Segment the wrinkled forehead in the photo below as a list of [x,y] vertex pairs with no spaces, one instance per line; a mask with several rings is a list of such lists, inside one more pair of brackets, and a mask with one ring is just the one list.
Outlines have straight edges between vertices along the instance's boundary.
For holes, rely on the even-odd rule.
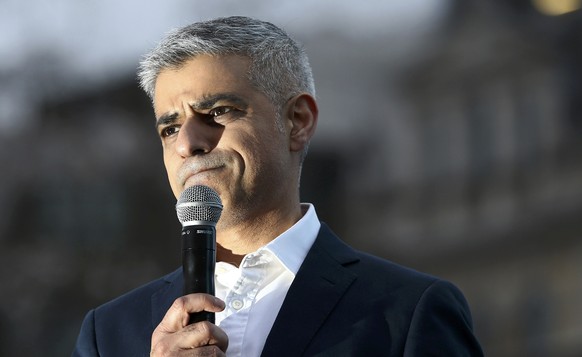
[[169,110],[176,110],[187,104],[192,107],[194,103],[206,102],[208,98],[232,98],[236,97],[251,101],[258,96],[263,96],[262,92],[255,88],[248,79],[248,59],[240,56],[224,56],[220,57],[210,56],[197,56],[178,68],[169,68],[161,72],[156,80],[153,103],[155,112],[158,117]]

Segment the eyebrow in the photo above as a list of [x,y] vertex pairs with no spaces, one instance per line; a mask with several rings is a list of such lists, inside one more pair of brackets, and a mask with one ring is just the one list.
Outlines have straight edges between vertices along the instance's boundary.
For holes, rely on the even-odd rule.
[[221,101],[225,101],[241,107],[244,109],[246,109],[248,105],[247,101],[246,101],[237,94],[229,93],[220,93],[212,95],[207,95],[203,96],[201,100],[197,102],[189,104],[195,110],[200,110],[211,109],[217,102]]
[[[247,109],[248,105],[247,101],[238,95],[231,93],[219,93],[212,95],[207,95],[203,96],[201,100],[196,102],[190,103],[190,107],[196,111],[207,110],[213,108],[217,102],[223,101],[234,104],[242,109]],[[161,126],[169,125],[175,123],[179,116],[179,112],[173,111],[174,112],[169,112],[162,115],[156,120],[155,127],[157,128]]]
[[156,129],[160,127],[160,126],[164,126],[169,125],[175,123],[178,117],[179,117],[179,113],[177,112],[170,112],[160,116],[156,121],[155,126]]

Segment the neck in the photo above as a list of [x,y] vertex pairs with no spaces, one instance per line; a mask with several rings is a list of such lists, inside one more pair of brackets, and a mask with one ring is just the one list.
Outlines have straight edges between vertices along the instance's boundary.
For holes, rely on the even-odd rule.
[[217,243],[216,252],[216,257],[217,261],[221,261],[224,262],[229,263],[238,267],[243,259],[244,255],[239,254],[235,254],[230,250],[226,248],[224,248],[221,244]]
[[293,225],[301,218],[302,214],[301,208],[299,202],[291,208],[286,210],[275,209],[265,212],[253,219],[246,219],[233,226],[227,227],[217,226],[217,261],[224,261],[238,266],[245,255],[255,251],[269,243]]

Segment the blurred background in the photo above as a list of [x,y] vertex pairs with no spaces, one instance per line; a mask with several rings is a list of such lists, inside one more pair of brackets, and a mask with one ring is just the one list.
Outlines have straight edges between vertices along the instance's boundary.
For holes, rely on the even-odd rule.
[[346,241],[360,249],[453,281],[463,290],[473,310],[476,333],[488,356],[582,356],[582,347],[582,69],[582,0],[404,0],[334,1],[282,0],[213,1],[173,0],[146,4],[140,1],[1,0],[0,9],[0,356],[67,356],[71,352],[84,314],[91,308],[180,266],[179,224],[174,211],[175,200],[167,183],[150,103],[137,86],[135,72],[138,61],[169,29],[200,20],[225,15],[248,15],[275,22],[305,44],[312,61],[321,113],[319,127],[304,169],[303,200],[316,203],[319,215]]

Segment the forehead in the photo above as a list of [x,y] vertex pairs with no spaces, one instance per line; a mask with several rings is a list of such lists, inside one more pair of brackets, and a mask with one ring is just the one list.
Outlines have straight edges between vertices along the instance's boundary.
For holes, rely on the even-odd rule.
[[154,94],[154,104],[156,108],[174,100],[185,97],[200,97],[223,92],[233,93],[254,91],[248,79],[248,73],[250,62],[248,58],[241,56],[219,56],[201,55],[193,58],[176,68],[168,68],[161,71],[156,80]]

